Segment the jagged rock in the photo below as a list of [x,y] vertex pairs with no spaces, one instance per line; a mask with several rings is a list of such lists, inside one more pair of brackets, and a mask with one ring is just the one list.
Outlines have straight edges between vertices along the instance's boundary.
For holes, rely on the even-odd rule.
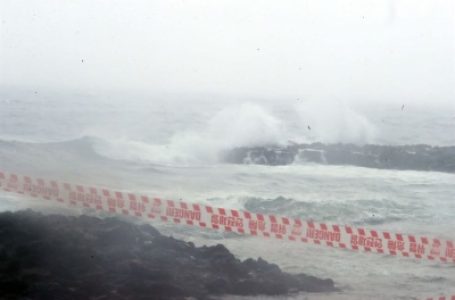
[[241,261],[234,256],[223,245],[197,247],[193,244],[163,236],[155,229],[148,225],[135,225],[113,218],[101,219],[87,216],[73,217],[57,215],[44,215],[30,211],[0,213],[0,293],[3,299],[92,299],[96,300],[111,299],[185,299],[189,297],[196,299],[208,299],[212,295],[226,294],[249,295],[275,295],[301,291],[316,292],[335,291],[334,284],[329,278],[325,280],[303,274],[293,275],[283,273],[278,266],[271,264],[260,258]]

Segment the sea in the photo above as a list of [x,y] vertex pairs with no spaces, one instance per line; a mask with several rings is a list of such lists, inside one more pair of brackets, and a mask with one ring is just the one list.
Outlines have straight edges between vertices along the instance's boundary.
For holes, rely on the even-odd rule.
[[[409,101],[389,103],[363,101],[331,100],[319,101],[290,97],[279,99],[242,98],[237,96],[128,93],[107,93],[21,89],[0,89],[0,170],[145,194],[160,197],[228,208],[244,209],[331,223],[455,240],[455,174],[437,172],[366,168],[347,165],[337,166],[302,162],[298,160],[289,165],[277,166],[246,164],[230,164],[223,161],[223,154],[237,148],[313,142],[394,145],[426,144],[432,146],[455,146],[455,104],[416,103]],[[227,296],[223,299],[418,299],[455,294],[455,264],[445,264],[437,262],[342,250],[319,246],[229,234],[178,225],[151,223],[164,233],[200,245],[223,244],[240,259],[261,257],[281,267],[285,272],[304,273],[334,280],[340,291],[332,293],[303,293],[279,297],[249,297]],[[96,212],[74,209],[13,194],[0,193],[0,211],[30,208],[48,213],[91,214]]]

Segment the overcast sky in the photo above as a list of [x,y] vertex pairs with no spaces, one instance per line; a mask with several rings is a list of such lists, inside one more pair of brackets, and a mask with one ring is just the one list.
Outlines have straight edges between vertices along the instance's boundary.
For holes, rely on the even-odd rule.
[[451,0],[300,0],[296,1],[202,0],[123,1],[103,0],[0,0],[1,38],[0,43],[0,85],[33,88],[45,87],[59,89],[144,91],[148,93],[171,92],[194,94],[203,93],[274,98],[289,97],[312,99],[345,99],[403,101],[455,101],[455,1]]

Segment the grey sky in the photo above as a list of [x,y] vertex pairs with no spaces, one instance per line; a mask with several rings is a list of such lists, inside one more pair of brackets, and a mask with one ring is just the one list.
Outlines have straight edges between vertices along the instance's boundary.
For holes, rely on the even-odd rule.
[[286,97],[313,99],[335,99],[455,102],[455,1],[449,0],[357,0],[243,1],[225,0],[209,1],[165,0],[161,1],[27,0],[0,0],[1,38],[0,43],[0,85],[11,86],[81,89],[90,91],[117,89],[149,92],[206,93],[275,98]]

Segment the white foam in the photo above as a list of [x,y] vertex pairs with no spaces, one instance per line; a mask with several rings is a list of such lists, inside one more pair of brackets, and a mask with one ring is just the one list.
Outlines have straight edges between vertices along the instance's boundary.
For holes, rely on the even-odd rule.
[[117,159],[144,161],[165,164],[175,164],[210,163],[217,162],[221,152],[235,147],[256,146],[283,144],[286,139],[286,131],[283,123],[264,108],[258,105],[250,103],[244,103],[239,105],[231,106],[222,109],[206,122],[206,127],[201,130],[189,129],[182,132],[178,132],[171,136],[167,144],[152,144],[141,141],[136,141],[123,138],[115,139],[96,145],[96,150],[102,154]]
[[327,102],[303,102],[295,106],[298,115],[301,131],[305,136],[307,141],[313,142],[334,143],[354,143],[359,144],[374,143],[379,132],[374,125],[369,122],[367,118],[344,103],[338,102],[329,103]]

